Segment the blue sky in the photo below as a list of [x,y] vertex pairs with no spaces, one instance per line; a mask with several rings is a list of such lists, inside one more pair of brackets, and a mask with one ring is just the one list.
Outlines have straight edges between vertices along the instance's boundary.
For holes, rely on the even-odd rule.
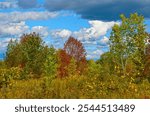
[[62,48],[64,43],[68,39],[69,35],[74,37],[82,42],[87,52],[87,59],[98,59],[100,56],[102,54],[108,50],[109,34],[110,36],[111,29],[114,24],[119,24],[119,15],[122,13],[127,16],[131,13],[137,12],[140,14],[144,15],[146,19],[145,22],[147,25],[147,30],[149,33],[150,27],[149,28],[150,22],[149,20],[150,16],[150,1],[148,0],[90,0],[49,0],[0,0],[0,55],[0,59],[2,59],[4,54],[6,50],[7,45],[10,39],[15,39],[19,40],[20,36],[24,33],[28,33],[35,32],[39,33],[47,45],[52,45],[57,48]]

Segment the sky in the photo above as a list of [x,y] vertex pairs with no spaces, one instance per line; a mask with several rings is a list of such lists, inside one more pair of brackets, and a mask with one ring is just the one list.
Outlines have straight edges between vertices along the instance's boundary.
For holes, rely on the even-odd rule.
[[108,51],[108,46],[111,29],[114,24],[120,24],[120,20],[119,15],[124,14],[128,17],[131,13],[135,13],[142,14],[145,18],[145,22],[147,31],[150,30],[149,24],[150,26],[150,19],[149,21],[150,15],[150,0],[0,0],[0,59],[3,59],[5,54],[8,43],[11,39],[15,40],[19,40],[20,36],[25,33],[29,33],[34,32],[39,33],[46,45],[53,45],[56,49],[63,48],[63,45],[71,35],[82,42],[87,53],[87,59],[99,59],[100,55]]

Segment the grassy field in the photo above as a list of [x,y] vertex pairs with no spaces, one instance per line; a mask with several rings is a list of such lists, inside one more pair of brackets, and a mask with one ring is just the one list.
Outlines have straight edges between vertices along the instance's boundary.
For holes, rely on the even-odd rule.
[[132,83],[127,79],[116,77],[110,77],[105,80],[101,80],[100,77],[94,77],[90,78],[83,76],[73,76],[65,79],[59,79],[59,78],[51,80],[46,77],[44,77],[40,79],[17,80],[11,80],[8,86],[3,86],[0,90],[0,98],[29,99],[41,99],[45,98],[52,99],[79,99],[86,98],[84,99],[90,98],[95,99],[118,98],[116,99],[123,98],[130,98],[130,99],[134,98],[141,99],[150,98],[150,86],[149,82],[145,79],[142,83],[136,84]]

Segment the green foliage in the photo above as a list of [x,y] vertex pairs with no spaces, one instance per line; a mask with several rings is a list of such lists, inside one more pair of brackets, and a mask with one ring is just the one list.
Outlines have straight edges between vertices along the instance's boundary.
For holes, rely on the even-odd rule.
[[[36,76],[34,77],[39,77],[43,72],[43,64],[45,61],[46,55],[47,57],[48,52],[47,48],[42,41],[41,37],[37,34],[36,33],[32,33],[30,34],[24,34],[21,38],[20,42],[14,41],[11,40],[8,45],[6,55],[5,61],[8,67],[18,67],[18,66],[24,70],[24,74],[33,74]],[[25,79],[25,76],[24,77]]]
[[105,74],[107,76],[106,74],[108,74],[108,76],[115,73],[115,74],[119,75],[120,73],[119,64],[120,63],[116,62],[116,60],[114,56],[115,55],[110,52],[106,52],[102,54],[100,59],[97,61],[96,62],[101,65],[101,66],[103,70],[100,70],[101,74],[101,76],[102,74],[104,78]]
[[145,30],[144,18],[135,13],[136,14],[131,14],[129,18],[127,18],[123,15],[120,16],[122,21],[123,22],[119,25],[114,25],[114,28],[113,26],[110,38],[110,51],[113,55],[113,56],[116,61],[115,61],[121,70],[120,69],[122,75],[126,76],[125,70],[126,68],[128,58],[132,60],[136,66],[137,74],[135,77],[137,78],[141,78],[144,68],[144,64],[143,60],[145,47],[145,40],[147,36],[147,34]]
[[72,76],[76,74],[77,72],[77,64],[75,59],[73,58],[72,58],[69,65],[68,66],[68,76]]
[[[145,65],[144,66],[144,71],[143,75],[147,78],[148,78],[148,79],[150,83],[150,44],[147,44],[145,50],[145,55],[143,59]],[[150,34],[148,34],[148,40],[146,41],[150,42]]]
[[58,62],[57,53],[54,47],[52,45],[49,49],[48,47],[48,54],[46,59],[44,65],[43,71],[45,76],[51,76],[56,77],[57,75]]
[[89,60],[88,62],[87,75],[89,78],[93,78],[94,76],[99,77],[100,75],[101,65],[97,63],[93,60]]
[[14,41],[12,40],[11,39],[7,47],[6,56],[5,60],[7,67],[14,67],[18,66],[21,58],[21,54],[22,55],[20,51],[20,46],[18,44],[17,40]]

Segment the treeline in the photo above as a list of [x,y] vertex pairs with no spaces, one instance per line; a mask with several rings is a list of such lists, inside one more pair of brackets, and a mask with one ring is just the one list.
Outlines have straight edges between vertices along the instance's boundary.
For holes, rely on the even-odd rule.
[[150,55],[150,44],[148,44],[150,36],[146,31],[146,26],[144,23],[144,17],[135,13],[136,14],[131,14],[129,18],[128,18],[121,14],[121,24],[113,26],[109,42],[109,50],[105,53],[100,56],[99,60],[95,61],[86,59],[86,52],[81,42],[73,37],[69,37],[62,49],[56,49],[52,46],[47,46],[43,41],[39,34],[35,33],[25,34],[20,37],[20,41],[10,41],[7,48],[5,60],[0,62],[0,98],[150,98]]
[[81,75],[85,71],[87,63],[86,58],[86,53],[84,48],[81,42],[71,36],[65,44],[63,49],[56,50],[53,46],[49,47],[46,45],[44,43],[39,35],[35,33],[30,33],[32,34],[24,34],[19,42],[17,41],[10,41],[7,48],[6,56],[5,61],[4,61],[8,69],[15,67],[16,67],[23,72],[22,73],[20,77],[20,79],[25,79],[33,77],[34,78],[39,78],[45,76],[50,76],[53,78],[65,78],[68,76],[72,75],[77,74]]

